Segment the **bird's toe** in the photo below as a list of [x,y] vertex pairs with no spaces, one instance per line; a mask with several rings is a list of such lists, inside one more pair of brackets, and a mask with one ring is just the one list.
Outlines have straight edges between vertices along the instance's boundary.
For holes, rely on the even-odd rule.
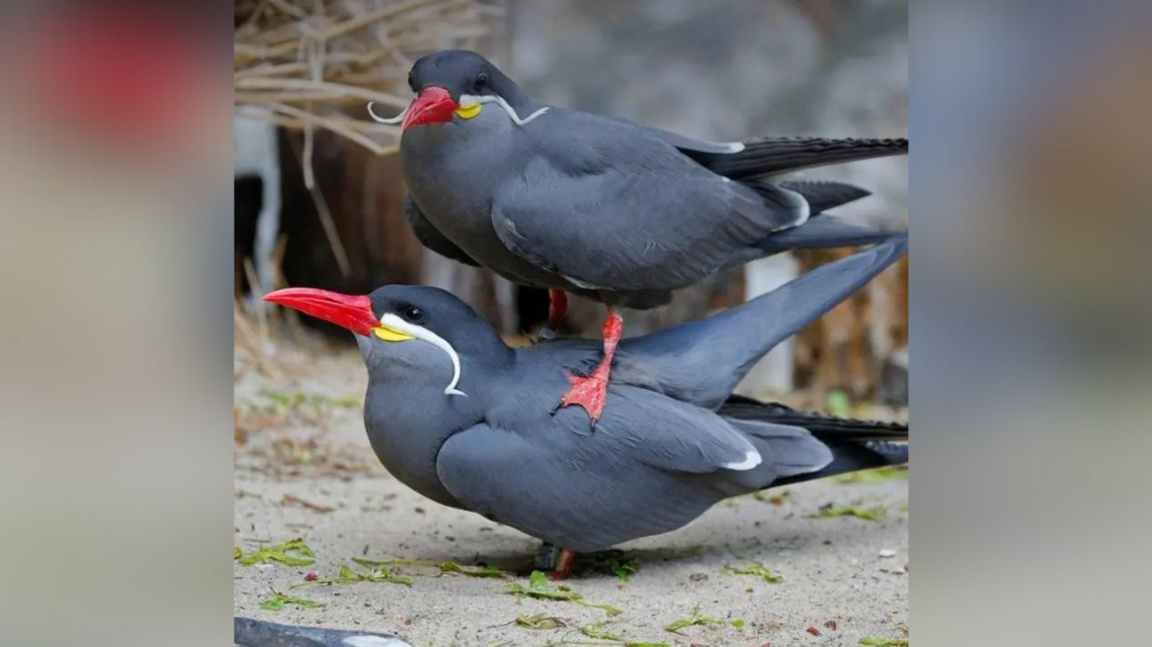
[[563,396],[560,403],[560,407],[575,406],[580,406],[584,408],[593,422],[597,421],[602,414],[606,400],[608,379],[597,372],[587,377],[575,376],[569,376],[570,388]]

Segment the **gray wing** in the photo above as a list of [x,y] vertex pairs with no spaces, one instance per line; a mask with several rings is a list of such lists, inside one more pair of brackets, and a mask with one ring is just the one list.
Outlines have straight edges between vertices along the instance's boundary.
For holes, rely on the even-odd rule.
[[404,208],[406,217],[416,237],[424,246],[442,256],[468,265],[479,266],[477,262],[440,232],[427,218],[419,208],[411,196],[404,196]]
[[701,406],[715,408],[720,406],[751,367],[772,348],[839,304],[904,255],[908,248],[908,234],[893,235],[890,241],[815,269],[770,293],[714,316],[622,342],[613,367],[612,381],[640,385]]
[[716,501],[739,491],[731,476],[742,474],[724,466],[748,464],[748,452],[757,452],[753,444],[719,415],[627,385],[611,389],[605,412],[592,435],[577,433],[575,427],[588,424],[584,412],[564,410],[552,418],[546,411],[533,424],[482,423],[450,437],[437,457],[437,475],[450,493],[470,509],[539,538],[580,551],[601,549],[630,539],[675,529],[696,517]]
[[691,155],[700,153],[705,154],[732,154],[744,148],[744,144],[740,142],[714,142],[692,138],[665,130],[646,126],[641,126],[653,136],[666,142],[686,154]]
[[808,216],[808,205],[798,193],[776,186],[752,188],[716,175],[681,154],[675,147],[630,124],[573,112],[557,111],[557,118],[537,138],[534,154],[526,161],[523,170],[497,192],[491,215],[497,235],[511,251],[541,268],[566,277],[582,287],[621,290],[673,289],[687,286],[725,266],[732,256],[765,239],[773,232],[796,226]]

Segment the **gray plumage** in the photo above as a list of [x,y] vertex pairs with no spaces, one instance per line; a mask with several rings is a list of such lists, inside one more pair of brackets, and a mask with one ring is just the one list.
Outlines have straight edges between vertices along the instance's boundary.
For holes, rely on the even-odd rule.
[[414,90],[442,86],[455,101],[498,98],[505,103],[484,103],[478,116],[406,128],[401,141],[402,165],[414,204],[408,215],[419,238],[434,251],[463,262],[485,266],[519,284],[562,289],[608,303],[647,308],[669,302],[670,293],[723,269],[790,248],[869,244],[882,240],[891,233],[847,224],[820,213],[868,192],[841,184],[778,182],[773,176],[803,168],[907,152],[907,140],[846,140],[765,138],[738,144],[705,142],[607,117],[547,105],[535,100],[478,54],[454,50],[428,56],[416,62],[409,78]]
[[[844,222],[828,214],[817,221],[810,221],[808,226],[782,232],[763,241],[762,245],[747,249],[744,255],[733,255],[725,266],[732,266],[793,248],[821,248],[871,244],[877,241],[877,230]],[[807,201],[814,215],[819,215],[828,210],[871,195],[869,191],[852,185],[831,181],[810,180],[781,182],[780,187],[798,193]],[[472,266],[481,265],[441,233],[435,227],[422,212],[411,195],[406,195],[404,199],[405,215],[415,235],[423,245],[441,256]],[[636,303],[640,295],[636,295],[630,301]]]
[[[883,244],[819,268],[769,294],[712,317],[621,342],[608,389],[608,404],[594,431],[586,414],[572,409],[552,410],[569,384],[565,376],[585,370],[600,359],[600,344],[590,340],[556,340],[521,349],[510,349],[477,314],[449,293],[429,287],[387,286],[370,295],[374,317],[396,316],[438,336],[447,346],[419,339],[395,343],[357,334],[370,377],[365,403],[365,423],[372,446],[387,469],[408,486],[442,504],[470,510],[558,546],[586,552],[682,527],[721,499],[774,484],[907,460],[886,441],[907,439],[907,427],[875,425],[862,436],[859,423],[797,413],[787,408],[731,396],[734,386],[768,350],[842,301],[907,252],[907,235],[900,235]],[[458,395],[445,395],[445,387],[458,374],[448,348],[459,357]]]
[[385,634],[362,631],[341,630],[316,627],[295,626],[242,617],[234,617],[234,644],[240,647],[412,647],[409,643],[392,634]]

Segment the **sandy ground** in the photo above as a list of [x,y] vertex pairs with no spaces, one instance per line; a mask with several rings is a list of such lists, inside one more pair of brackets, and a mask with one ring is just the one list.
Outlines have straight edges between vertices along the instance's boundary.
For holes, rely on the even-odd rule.
[[[316,563],[307,567],[235,564],[234,613],[293,624],[395,632],[417,647],[540,646],[567,640],[590,644],[625,644],[593,640],[577,631],[596,622],[629,641],[704,646],[855,645],[862,636],[905,638],[908,620],[908,481],[898,480],[852,484],[824,481],[788,487],[783,502],[741,498],[722,503],[682,530],[620,546],[640,570],[625,583],[603,568],[567,582],[589,602],[614,605],[623,612],[615,616],[568,602],[524,599],[504,593],[508,583],[526,581],[537,541],[473,514],[440,506],[414,493],[385,472],[369,448],[358,409],[366,378],[355,351],[314,348],[308,356],[302,351],[282,352],[272,377],[238,361],[236,375],[237,436],[234,519],[235,545],[245,553],[300,536],[316,553]],[[480,579],[410,567],[396,569],[415,578],[411,585],[365,582],[289,589],[315,570],[321,578],[335,577],[342,565],[358,557],[495,565],[510,572],[502,579]],[[859,503],[866,507],[885,505],[889,519],[879,523],[851,517],[808,519],[822,505]],[[325,604],[319,608],[260,609],[272,589]],[[744,566],[755,559],[785,578],[772,585],[758,576],[721,573],[725,565]],[[692,616],[696,606],[700,615],[725,620],[726,624],[692,626],[673,634],[664,630],[669,623]],[[557,618],[566,627],[538,631],[517,625],[516,618],[534,614]]]

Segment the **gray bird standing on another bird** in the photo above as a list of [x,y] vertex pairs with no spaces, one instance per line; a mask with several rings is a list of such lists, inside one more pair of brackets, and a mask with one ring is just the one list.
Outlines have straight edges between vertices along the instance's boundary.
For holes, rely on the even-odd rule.
[[829,182],[775,183],[772,176],[805,168],[908,152],[906,139],[879,140],[766,138],[739,143],[709,143],[603,116],[551,106],[535,100],[482,56],[468,51],[450,49],[417,60],[408,79],[417,96],[401,115],[383,122],[402,123],[401,155],[404,174],[414,203],[408,211],[415,232],[426,246],[450,258],[488,268],[516,283],[552,289],[551,327],[558,325],[566,308],[566,291],[608,303],[602,359],[589,373],[573,375],[559,405],[582,405],[594,421],[601,417],[612,360],[622,332],[622,322],[612,306],[649,308],[668,303],[673,290],[689,286],[707,275],[792,248],[831,247],[877,243],[892,233],[851,225],[818,212],[869,194],[860,188]]
[[907,252],[907,235],[819,268],[766,295],[717,315],[621,342],[603,416],[591,434],[587,417],[569,408],[551,414],[548,404],[568,388],[566,376],[598,363],[599,347],[591,340],[559,339],[513,350],[475,312],[451,294],[431,287],[385,286],[363,297],[292,287],[269,294],[264,299],[346,327],[355,333],[370,375],[363,414],[371,445],[388,471],[414,490],[444,505],[471,510],[564,549],[556,575],[565,575],[575,551],[597,551],[629,540],[679,529],[722,499],[779,484],[907,461],[907,447],[876,441],[907,440],[907,428],[812,417],[731,395],[739,380],[770,349],[842,301]]

